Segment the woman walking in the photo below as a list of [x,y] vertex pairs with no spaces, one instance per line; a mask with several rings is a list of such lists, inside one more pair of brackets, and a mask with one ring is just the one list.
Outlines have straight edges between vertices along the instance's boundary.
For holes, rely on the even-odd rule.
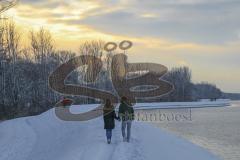
[[115,119],[119,120],[119,119],[116,115],[113,105],[111,103],[110,99],[106,99],[106,100],[103,110],[104,127],[104,128],[106,131],[107,143],[110,144],[111,142],[112,133],[112,129],[116,128],[115,127]]

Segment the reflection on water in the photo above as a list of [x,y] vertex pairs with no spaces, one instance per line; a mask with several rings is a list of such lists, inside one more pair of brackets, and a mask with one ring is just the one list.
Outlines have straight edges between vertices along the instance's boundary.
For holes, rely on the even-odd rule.
[[240,160],[240,102],[234,101],[236,102],[232,102],[232,105],[228,107],[199,108],[192,109],[192,121],[169,121],[171,122],[166,121],[155,123],[153,124],[162,128],[172,132],[182,137],[191,141],[192,142],[209,150],[214,154],[217,155],[223,159],[230,160]]

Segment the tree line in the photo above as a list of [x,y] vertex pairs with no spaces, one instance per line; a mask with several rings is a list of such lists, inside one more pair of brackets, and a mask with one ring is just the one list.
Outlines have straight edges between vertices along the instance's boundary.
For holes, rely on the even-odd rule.
[[[86,66],[80,67],[69,75],[65,83],[84,85],[114,92],[110,77],[112,52],[107,54],[103,52],[104,41],[99,40],[85,41],[79,47],[79,53],[75,53],[71,51],[63,50],[57,50],[54,45],[54,39],[48,30],[41,28],[36,31],[29,31],[28,36],[28,43],[25,48],[22,42],[23,36],[12,20],[1,21],[0,28],[0,88],[0,119],[9,119],[19,117],[39,114],[53,107],[56,102],[63,96],[54,92],[48,87],[48,77],[53,70],[58,66],[66,62],[76,56],[82,54],[95,56],[103,60],[103,67],[96,82],[92,83],[86,83],[90,75],[86,75]],[[191,71],[188,67],[172,68],[163,78],[173,84],[175,89],[170,94],[150,100],[150,101],[195,101],[199,99],[206,98],[214,99],[222,97],[222,92],[215,85],[207,83],[193,84],[191,78]],[[71,96],[78,103],[98,103],[99,101],[86,97],[81,97]],[[138,102],[149,101],[149,100],[139,100]]]

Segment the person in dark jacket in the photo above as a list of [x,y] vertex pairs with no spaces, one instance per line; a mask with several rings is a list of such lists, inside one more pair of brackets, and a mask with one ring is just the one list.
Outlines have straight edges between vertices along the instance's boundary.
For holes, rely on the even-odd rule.
[[112,143],[111,142],[112,133],[112,129],[116,128],[115,127],[115,119],[120,120],[119,117],[116,116],[113,105],[111,103],[110,99],[106,99],[106,100],[103,110],[104,127],[105,130],[106,128],[106,135],[108,144]]
[[[128,142],[130,141],[131,131],[131,126],[132,122],[134,119],[134,110],[130,102],[129,103],[127,97],[122,97],[121,99],[121,103],[119,107],[119,116],[122,121],[122,128],[121,126],[123,141],[125,142],[127,141]],[[125,131],[127,127],[127,135],[126,137]]]

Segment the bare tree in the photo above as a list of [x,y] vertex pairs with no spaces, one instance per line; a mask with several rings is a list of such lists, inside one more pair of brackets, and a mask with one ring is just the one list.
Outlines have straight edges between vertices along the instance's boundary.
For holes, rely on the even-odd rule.
[[[86,41],[82,43],[79,47],[80,56],[81,55],[87,55],[86,58],[87,64],[89,64],[88,67],[84,66],[80,72],[79,72],[82,78],[81,80],[82,84],[84,84],[88,86],[95,86],[96,88],[96,82],[97,84],[95,77],[101,70],[102,65],[98,63],[100,62],[99,61],[95,59],[95,58],[103,60],[102,59],[103,57],[103,48],[105,43],[101,40],[93,40],[89,41]],[[89,103],[90,99],[88,97],[86,103]],[[101,77],[100,73],[97,77]],[[98,78],[99,81],[102,78]],[[91,57],[96,57],[94,58]],[[88,83],[83,83],[86,82]]]
[[[102,59],[103,53],[104,42],[100,40],[99,41],[95,41],[93,40],[91,41],[86,41],[80,45],[79,50],[81,55],[88,55],[90,57],[92,56],[97,58]],[[99,73],[99,66],[100,64],[92,58],[88,58],[87,60],[89,65],[88,68],[86,68],[84,72],[85,76],[85,79],[83,79],[87,82],[94,82],[94,74],[95,76],[98,71]]]
[[42,64],[46,63],[47,58],[52,54],[54,50],[53,41],[52,37],[49,31],[43,28],[40,29],[40,30],[36,32],[32,31],[30,32],[31,46],[32,51],[35,57],[35,61],[38,63]]
[[19,50],[20,39],[20,35],[19,30],[18,32],[15,24],[13,21],[6,21],[5,26],[5,32],[6,48],[8,58],[10,58],[15,65],[17,59],[19,55],[19,52],[20,48]]
[[90,55],[100,58],[102,58],[103,54],[104,41],[100,40],[93,40],[89,41],[86,41],[82,43],[79,47],[80,54],[85,55]]
[[50,59],[50,56],[55,53],[54,52],[53,40],[51,35],[49,31],[43,28],[36,32],[35,31],[31,31],[30,33],[31,47],[32,53],[34,56],[36,64],[37,62],[40,66],[40,68],[38,72],[41,76],[42,78],[39,83],[43,84],[43,93],[44,101],[47,102],[49,98],[48,83],[48,76],[51,70],[51,68],[47,68],[48,66],[47,64]]
[[192,97],[191,98],[192,90],[192,85],[193,85],[191,81],[191,70],[187,67],[180,67],[178,68],[174,68],[170,70],[164,78],[165,79],[173,84],[175,89],[174,90],[168,97],[169,99],[167,100],[172,101],[191,101]]
[[11,95],[13,98],[13,103],[16,104],[17,104],[19,93],[20,92],[18,82],[19,84],[19,81],[17,77],[18,75],[16,71],[16,64],[18,57],[19,59],[20,50],[19,45],[20,47],[20,34],[16,27],[15,23],[11,20],[6,20],[8,21],[5,21],[4,33],[5,45],[5,53],[7,57],[10,61],[9,66],[10,64],[9,68],[12,86],[11,91]]

